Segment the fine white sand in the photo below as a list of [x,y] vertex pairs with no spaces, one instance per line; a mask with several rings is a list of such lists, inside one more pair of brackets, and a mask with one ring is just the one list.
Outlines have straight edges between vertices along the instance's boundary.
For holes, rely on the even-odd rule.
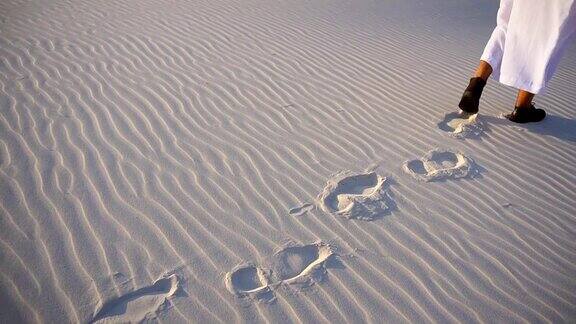
[[1,0],[0,15],[0,323],[51,323],[159,320],[163,322],[522,322],[571,322],[576,318],[576,50],[571,46],[546,94],[535,101],[550,114],[543,123],[515,126],[498,116],[512,109],[515,91],[491,82],[485,91],[479,115],[469,120],[458,120],[456,105],[495,23],[497,1],[423,0],[148,0],[92,1]]

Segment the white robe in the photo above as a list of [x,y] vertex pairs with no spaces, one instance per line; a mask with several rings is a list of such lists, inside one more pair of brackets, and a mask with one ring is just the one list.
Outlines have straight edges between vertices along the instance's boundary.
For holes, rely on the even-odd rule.
[[497,18],[497,25],[480,59],[489,63],[493,69],[492,77],[501,83],[536,94],[541,92],[552,77],[560,60],[563,50],[569,45],[570,41],[576,34],[576,5],[575,0],[501,0]]

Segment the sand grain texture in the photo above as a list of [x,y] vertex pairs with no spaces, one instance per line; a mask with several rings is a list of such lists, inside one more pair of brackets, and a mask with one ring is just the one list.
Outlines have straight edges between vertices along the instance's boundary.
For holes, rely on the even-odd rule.
[[[407,0],[266,1],[262,0],[86,1],[2,0],[0,8],[0,322],[35,323],[151,321],[212,323],[251,322],[568,322],[576,318],[576,92],[576,47],[570,48],[545,96],[537,97],[537,104],[550,114],[540,125],[515,126],[496,116],[512,109],[514,90],[489,83],[481,106],[482,133],[472,136],[454,137],[451,116],[495,22],[497,1]],[[418,161],[434,148],[444,154],[429,157],[428,169],[416,162],[405,172],[404,161]],[[459,164],[456,153],[471,160],[479,176],[468,176],[471,164]],[[315,198],[326,192],[323,204]]]

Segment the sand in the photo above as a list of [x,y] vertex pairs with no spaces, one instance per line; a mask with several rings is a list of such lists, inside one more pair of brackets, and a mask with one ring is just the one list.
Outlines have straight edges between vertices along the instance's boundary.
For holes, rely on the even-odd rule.
[[485,91],[479,116],[460,120],[455,107],[495,23],[497,1],[420,0],[321,0],[269,1],[260,0],[88,1],[0,0],[0,323],[135,322],[146,320],[165,322],[570,322],[576,318],[576,79],[576,46],[571,46],[546,94],[537,98],[536,104],[550,114],[540,125],[514,125],[498,116],[512,110],[515,90],[490,82]]

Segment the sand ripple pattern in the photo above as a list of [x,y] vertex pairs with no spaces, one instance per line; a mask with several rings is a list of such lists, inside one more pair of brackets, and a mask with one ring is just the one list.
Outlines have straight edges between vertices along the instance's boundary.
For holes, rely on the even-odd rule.
[[[492,117],[513,104],[511,90],[495,86],[485,94],[482,121],[491,128],[477,141],[457,141],[434,125],[456,104],[474,60],[494,25],[468,22],[491,22],[498,2],[446,1],[330,1],[194,0],[44,1],[1,0],[0,5],[0,277],[1,323],[84,323],[96,320],[152,318],[168,323],[304,322],[315,323],[374,322],[568,322],[576,318],[576,149],[574,118],[576,61],[564,60],[547,94],[537,102],[551,113],[545,124],[517,128]],[[369,170],[374,164],[392,173],[395,208],[389,216],[366,222],[327,216],[325,211],[308,205],[289,214],[290,208],[317,196],[334,173],[343,170]],[[401,164],[435,147],[468,152],[488,171],[474,181],[451,181],[454,175],[466,174],[467,166],[449,174],[412,166],[409,172],[426,180],[444,174],[448,181],[417,182],[401,173]],[[335,186],[325,201],[329,212],[358,216],[375,215],[361,207],[386,208],[368,197],[383,179],[362,173],[355,181],[365,189],[348,191],[349,185]],[[342,264],[324,271],[326,249],[307,245],[286,249],[283,242],[320,242],[332,245]],[[273,304],[237,296],[275,285]],[[316,275],[327,279],[309,289],[294,289]],[[225,281],[225,274],[239,264],[245,265]],[[276,263],[266,261],[278,251]]]

